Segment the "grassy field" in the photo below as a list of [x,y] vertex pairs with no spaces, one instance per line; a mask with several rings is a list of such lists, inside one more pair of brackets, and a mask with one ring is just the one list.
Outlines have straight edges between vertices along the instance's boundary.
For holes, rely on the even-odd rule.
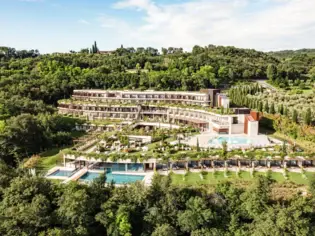
[[[62,164],[62,157],[60,153],[63,149],[66,149],[71,147],[73,146],[66,146],[62,147],[56,147],[46,151],[40,154],[40,156],[41,158],[36,167],[37,170],[41,172],[46,172],[54,166]],[[79,138],[85,135],[87,133],[80,131],[73,131],[70,135],[74,138]]]
[[53,167],[59,164],[62,164],[62,157],[60,153],[61,150],[70,147],[64,147],[60,148],[54,148],[45,152],[40,154],[41,158],[37,165],[37,170],[42,171],[40,172],[45,172],[52,168]]
[[[228,180],[233,182],[234,181],[252,182],[256,176],[262,175],[266,175],[266,173],[260,172],[255,172],[253,178],[250,174],[250,172],[242,171],[237,176],[236,172],[228,172],[226,177],[223,171],[218,171],[214,173],[210,172],[205,175],[203,175],[203,179],[200,177],[201,173],[195,173],[189,172],[186,176],[179,174],[172,174],[171,176],[173,184],[178,185],[201,185],[208,184],[213,185],[219,183],[220,181],[224,181]],[[308,179],[303,178],[301,173],[294,173],[288,172],[288,180],[294,182],[292,183],[306,185],[308,184]],[[286,180],[282,174],[283,173],[272,172],[270,177],[278,183],[284,183]],[[315,174],[307,172],[306,175],[308,178]]]

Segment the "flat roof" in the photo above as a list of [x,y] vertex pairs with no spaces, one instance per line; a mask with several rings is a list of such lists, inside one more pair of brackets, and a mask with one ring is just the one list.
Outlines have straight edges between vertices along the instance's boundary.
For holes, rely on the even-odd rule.
[[204,92],[192,91],[158,91],[150,90],[140,91],[122,90],[104,90],[92,89],[90,90],[74,90],[74,92],[78,92],[93,93],[102,93],[100,94],[109,93],[115,93],[134,94],[180,94],[199,95],[206,95],[208,94]]

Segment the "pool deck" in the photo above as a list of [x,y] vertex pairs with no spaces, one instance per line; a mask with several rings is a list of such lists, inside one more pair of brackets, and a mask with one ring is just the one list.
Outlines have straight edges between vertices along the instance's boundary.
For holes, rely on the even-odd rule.
[[256,147],[267,147],[272,146],[270,142],[269,141],[267,136],[262,134],[255,136],[249,136],[245,134],[223,134],[205,133],[201,133],[201,134],[194,136],[190,137],[186,140],[185,140],[181,142],[187,144],[190,146],[196,146],[197,142],[197,138],[198,139],[199,145],[201,148],[222,148],[222,145],[218,143],[216,144],[209,144],[209,140],[215,139],[219,137],[232,138],[239,138],[252,140],[250,144],[228,144],[228,146],[229,150],[239,148],[249,148],[253,146]]
[[[104,173],[104,171],[96,170],[91,169],[83,168],[70,177],[66,177],[54,176],[55,177],[45,176],[48,178],[54,179],[58,179],[65,180],[61,183],[68,183],[71,181],[79,181],[82,176],[88,172],[95,173],[100,173],[98,174]],[[149,172],[112,172],[112,174],[127,175],[144,176],[142,182],[147,186],[151,185],[152,180],[154,173],[155,172],[151,171]],[[115,184],[115,186],[123,186],[125,185],[119,184]],[[57,167],[54,169],[55,171],[61,168],[58,167],[57,169]],[[54,172],[49,172],[51,173],[55,172],[53,171]]]
[[49,170],[45,176],[46,178],[51,179],[67,180],[70,177],[66,176],[50,176],[50,175],[59,170],[62,171],[73,171],[76,169],[67,167],[56,166]]

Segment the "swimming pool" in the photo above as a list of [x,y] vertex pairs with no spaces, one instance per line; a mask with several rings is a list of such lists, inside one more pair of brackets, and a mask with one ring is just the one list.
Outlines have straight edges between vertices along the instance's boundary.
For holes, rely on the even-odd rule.
[[71,170],[60,170],[60,169],[48,175],[51,177],[68,177],[72,176],[75,172],[74,170],[70,171]]
[[[125,184],[132,183],[137,181],[141,181],[145,178],[144,177],[143,175],[131,175],[106,173],[106,182],[109,183],[112,181],[117,184]],[[80,180],[85,181],[94,181],[92,180],[100,176],[100,173],[90,172],[88,172],[80,178]]]
[[222,144],[225,140],[227,143],[228,144],[251,144],[252,142],[252,140],[248,138],[244,137],[225,137],[221,136],[209,140],[208,143],[208,144],[213,145]]

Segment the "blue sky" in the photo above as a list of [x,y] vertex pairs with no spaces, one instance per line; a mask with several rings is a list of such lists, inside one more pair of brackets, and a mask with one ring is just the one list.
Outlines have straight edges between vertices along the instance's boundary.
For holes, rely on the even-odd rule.
[[0,22],[0,46],[10,46],[19,49],[39,49],[42,53],[57,52],[64,52],[89,47],[96,40],[101,50],[109,50],[117,48],[122,44],[126,47],[150,46],[158,48],[172,46],[182,47],[188,51],[196,44],[204,46],[209,44],[222,45],[231,45],[239,47],[253,48],[266,51],[271,50],[306,48],[315,48],[315,22],[315,1],[311,0],[154,0],[17,0],[0,0],[1,7]]

